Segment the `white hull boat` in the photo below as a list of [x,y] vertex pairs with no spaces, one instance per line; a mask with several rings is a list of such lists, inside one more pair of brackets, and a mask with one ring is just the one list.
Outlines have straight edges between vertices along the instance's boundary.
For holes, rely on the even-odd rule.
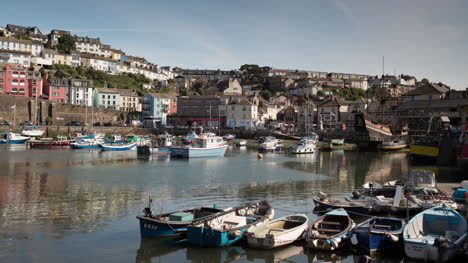
[[21,135],[31,137],[41,137],[44,133],[46,131],[35,129],[24,129],[21,131]]
[[413,217],[406,226],[403,233],[404,245],[404,249],[407,256],[413,259],[437,262],[447,262],[454,258],[467,237],[467,223],[464,217],[454,210],[445,206],[439,206],[422,212]]
[[303,238],[303,232],[307,229],[308,225],[308,218],[304,215],[298,214],[284,217],[277,219],[258,227],[251,232],[246,233],[248,245],[252,247],[262,248],[269,249],[290,244],[299,239]]

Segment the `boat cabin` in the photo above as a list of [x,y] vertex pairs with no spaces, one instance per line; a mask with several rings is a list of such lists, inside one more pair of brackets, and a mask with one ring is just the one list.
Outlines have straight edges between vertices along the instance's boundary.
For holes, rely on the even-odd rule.
[[193,145],[193,147],[198,148],[208,148],[220,146],[224,145],[224,141],[222,137],[216,136],[211,136],[213,137],[208,137],[194,138]]

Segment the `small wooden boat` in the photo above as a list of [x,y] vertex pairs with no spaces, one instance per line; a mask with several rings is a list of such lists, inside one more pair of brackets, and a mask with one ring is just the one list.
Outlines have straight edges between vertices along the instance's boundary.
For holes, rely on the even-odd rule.
[[405,226],[405,222],[403,219],[387,217],[373,217],[356,226],[354,233],[357,239],[358,246],[371,253],[380,252],[401,246],[403,242],[402,234]]
[[146,207],[143,211],[144,215],[136,217],[139,219],[140,227],[140,233],[142,238],[161,236],[167,236],[176,235],[185,232],[187,229],[187,225],[191,224],[195,220],[224,211],[219,209],[211,207],[201,207],[184,210],[176,212],[154,215],[149,207]]
[[246,232],[247,241],[249,246],[254,247],[270,249],[276,247],[282,246],[290,244],[299,239],[303,237],[303,232],[307,229],[308,223],[308,218],[304,215],[298,214],[284,217],[274,220],[267,224],[255,228],[253,232]]
[[344,139],[332,139],[331,141],[332,145],[336,146],[340,146],[344,144]]
[[313,200],[317,211],[318,210],[332,210],[342,208],[348,212],[356,214],[362,214],[366,215],[371,213],[373,206],[368,203],[358,203],[346,200],[345,198],[341,199],[333,198],[323,194],[322,193],[320,198],[313,197]]
[[197,220],[187,227],[187,238],[190,243],[201,246],[216,247],[228,246],[241,239],[246,231],[253,232],[255,229],[263,224],[267,224],[273,218],[274,212],[273,208],[265,201],[259,201],[232,208],[220,213]]
[[327,139],[326,139],[322,141],[321,150],[324,151],[329,151],[333,150],[333,144],[331,140]]
[[30,148],[56,148],[69,147],[73,140],[69,140],[64,137],[58,137],[56,140],[50,139],[30,140],[29,143]]
[[355,226],[354,221],[349,216],[347,212],[343,209],[337,209],[327,213],[316,220],[310,226],[306,235],[306,243],[309,248],[324,250],[335,250],[348,244],[352,235],[352,231]]
[[240,147],[241,146],[246,146],[247,145],[247,141],[243,139],[239,140],[236,142],[236,145]]
[[133,142],[135,143],[121,144],[102,144],[100,143],[98,144],[102,151],[122,151],[131,150],[135,148],[137,144],[137,143]]
[[453,209],[443,206],[439,206],[434,208],[426,210],[413,217],[405,227],[403,233],[404,245],[404,249],[407,256],[413,259],[438,262],[445,262],[449,261],[455,257],[458,249],[462,246],[467,236],[467,223],[464,217]]

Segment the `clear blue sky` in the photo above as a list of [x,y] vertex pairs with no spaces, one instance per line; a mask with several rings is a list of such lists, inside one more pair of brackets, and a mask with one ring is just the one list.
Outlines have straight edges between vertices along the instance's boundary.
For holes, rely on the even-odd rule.
[[123,1],[119,0],[92,0],[68,1],[46,0],[38,1],[25,0],[1,2],[0,7],[0,25],[4,26],[8,23],[29,26],[37,25],[46,35],[52,29],[64,29],[81,36],[100,37],[104,43],[123,50],[132,55],[143,56],[156,64],[195,68],[234,69],[243,64],[252,63],[280,68],[372,74],[382,74],[382,56],[385,56],[385,70],[386,74],[401,73],[414,75],[419,79],[426,77],[433,81],[441,81],[457,89],[468,88],[468,1],[464,0],[302,0],[238,0],[234,1],[204,0],[168,1],[146,0]]

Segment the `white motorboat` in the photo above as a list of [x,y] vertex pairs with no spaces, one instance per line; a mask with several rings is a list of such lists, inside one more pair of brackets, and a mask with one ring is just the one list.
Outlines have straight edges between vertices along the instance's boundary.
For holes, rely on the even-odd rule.
[[31,137],[41,137],[44,133],[45,131],[34,128],[36,127],[32,127],[30,128],[26,128],[22,130],[21,131],[21,135]]
[[247,231],[246,233],[248,245],[252,247],[264,248],[268,249],[286,245],[290,244],[299,239],[303,238],[303,232],[307,229],[308,225],[308,220],[307,216],[300,214],[279,218],[256,228],[251,232]]
[[301,154],[314,153],[316,148],[316,144],[314,140],[310,138],[304,138],[299,141],[299,142],[294,144],[290,146],[289,151],[290,153],[297,154]]

